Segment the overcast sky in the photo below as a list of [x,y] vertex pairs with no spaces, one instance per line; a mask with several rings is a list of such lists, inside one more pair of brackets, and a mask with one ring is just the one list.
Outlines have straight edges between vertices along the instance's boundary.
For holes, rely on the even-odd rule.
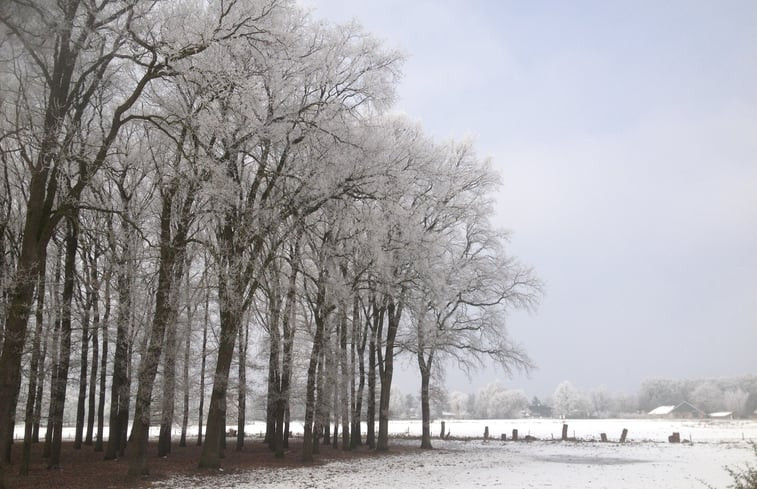
[[[533,268],[546,284],[546,296],[536,315],[517,314],[510,317],[510,334],[525,347],[539,368],[530,375],[507,380],[495,371],[482,371],[470,381],[450,368],[447,388],[471,392],[495,378],[539,396],[551,393],[563,379],[587,389],[602,385],[613,391],[634,392],[643,379],[653,377],[718,377],[757,373],[757,1],[580,1],[304,0],[316,16],[343,23],[354,18],[389,45],[408,54],[397,106],[439,138],[473,136],[482,155],[490,156],[503,179],[495,221],[512,232],[511,252]],[[400,385],[405,393],[415,387]]]

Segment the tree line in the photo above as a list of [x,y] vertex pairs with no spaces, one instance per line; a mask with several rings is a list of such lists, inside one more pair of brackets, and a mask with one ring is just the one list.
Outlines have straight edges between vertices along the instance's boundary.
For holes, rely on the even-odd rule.
[[[159,455],[171,452],[173,423],[182,424],[180,446],[189,443],[188,424],[200,425],[201,467],[219,467],[226,442],[227,413],[237,414],[236,450],[243,449],[251,342],[266,348],[266,443],[281,457],[288,444],[292,406],[301,406],[304,424],[303,460],[310,461],[321,443],[329,442],[347,449],[363,444],[386,450],[394,359],[400,352],[414,355],[421,375],[422,445],[428,448],[432,381],[449,361],[467,370],[488,357],[507,369],[531,367],[530,359],[507,335],[504,318],[511,308],[533,308],[539,300],[540,284],[531,271],[506,252],[507,236],[490,224],[498,177],[469,141],[435,141],[417,124],[391,110],[403,58],[354,24],[335,25],[315,20],[292,0],[149,1],[145,0],[6,1],[0,6],[0,158],[0,289],[0,471],[10,468],[14,424],[24,422],[21,473],[28,473],[31,445],[43,437],[49,467],[60,466],[63,422],[75,408],[75,449],[90,444],[108,460],[127,454],[130,476],[148,473],[147,443],[150,425],[160,425]],[[367,440],[362,441],[361,421],[367,421]]]

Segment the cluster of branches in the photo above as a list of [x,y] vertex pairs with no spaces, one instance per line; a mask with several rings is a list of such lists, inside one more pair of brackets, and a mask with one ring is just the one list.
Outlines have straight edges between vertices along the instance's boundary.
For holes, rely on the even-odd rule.
[[[181,444],[185,444],[190,399],[189,376],[200,357],[199,419],[202,467],[218,467],[225,446],[226,416],[233,359],[238,358],[237,449],[243,448],[248,344],[252,338],[268,345],[267,443],[281,456],[288,439],[290,403],[304,403],[304,460],[310,460],[321,438],[335,439],[340,419],[345,450],[361,443],[360,423],[366,410],[369,445],[386,450],[394,356],[405,350],[416,354],[423,381],[424,446],[428,446],[428,395],[430,375],[447,356],[468,369],[488,356],[507,369],[529,367],[528,357],[507,338],[504,318],[509,307],[533,307],[539,295],[539,281],[505,252],[506,236],[492,228],[488,220],[497,178],[468,142],[434,143],[417,125],[389,112],[402,58],[354,25],[332,25],[314,21],[293,2],[284,0],[244,0],[159,2],[140,0],[72,0],[30,2],[10,0],[0,8],[0,155],[2,162],[0,229],[2,295],[0,321],[0,468],[8,468],[17,413],[25,422],[21,472],[28,471],[30,444],[38,440],[40,420],[46,419],[46,452],[51,468],[60,464],[62,429],[68,398],[76,396],[76,447],[93,442],[107,460],[126,452],[131,476],[147,473],[147,433],[154,417],[161,419],[160,454],[170,451],[179,362],[184,390]],[[213,378],[205,414],[205,363]],[[153,402],[157,378],[163,380],[161,403]]]

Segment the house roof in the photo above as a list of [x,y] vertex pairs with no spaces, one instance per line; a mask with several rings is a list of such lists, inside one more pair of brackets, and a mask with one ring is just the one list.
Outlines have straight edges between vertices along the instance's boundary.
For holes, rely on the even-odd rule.
[[663,405],[658,407],[654,409],[647,414],[652,415],[666,415],[671,413],[677,407],[674,405],[667,406]]
[[716,418],[725,418],[729,417],[733,415],[733,412],[715,412],[709,414],[709,417]]
[[647,414],[652,415],[659,415],[659,416],[672,414],[675,413],[688,413],[693,412],[697,413],[704,414],[701,410],[686,401],[685,401],[675,405],[666,405],[660,406],[654,409]]

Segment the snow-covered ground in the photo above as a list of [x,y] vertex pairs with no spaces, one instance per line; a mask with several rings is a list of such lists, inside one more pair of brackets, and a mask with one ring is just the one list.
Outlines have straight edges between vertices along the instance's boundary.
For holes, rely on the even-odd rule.
[[[622,444],[583,442],[521,442],[436,440],[434,451],[416,451],[383,457],[370,457],[333,462],[320,466],[292,469],[261,469],[239,474],[230,474],[203,480],[191,477],[179,477],[154,484],[162,488],[234,488],[299,489],[345,487],[397,488],[410,487],[442,489],[485,487],[535,488],[597,488],[630,489],[653,488],[679,489],[706,488],[706,484],[719,488],[727,487],[731,480],[723,469],[724,465],[739,465],[753,458],[750,447],[746,441],[679,444],[644,442]],[[417,441],[401,440],[394,443],[417,445]]]
[[[434,451],[397,452],[386,457],[366,457],[295,469],[260,469],[240,474],[229,474],[204,480],[190,477],[178,477],[154,484],[163,488],[292,488],[369,487],[376,488],[429,487],[444,489],[472,487],[551,488],[590,488],[637,489],[657,487],[669,489],[727,487],[731,481],[723,467],[755,462],[749,441],[757,441],[757,420],[566,420],[569,436],[585,440],[598,439],[602,432],[607,433],[611,443],[550,441],[560,437],[563,421],[554,419],[517,419],[513,420],[447,420],[444,425],[453,437],[477,437],[470,440],[439,440],[440,420],[432,423]],[[390,432],[396,435],[420,436],[421,424],[415,420],[390,422]],[[516,443],[498,441],[501,433],[511,437],[512,429],[518,429],[521,437],[531,434],[541,441]],[[252,436],[262,434],[265,428],[264,422],[248,424],[245,431]],[[666,437],[675,431],[694,443],[669,444]],[[391,445],[419,446],[418,439],[392,439]],[[628,429],[628,444],[615,443],[624,427]],[[481,441],[485,426],[489,427],[491,441]],[[292,430],[296,435],[302,431],[301,424],[293,423]],[[73,429],[65,428],[64,437],[73,436]],[[197,427],[189,427],[189,434],[194,437]],[[17,434],[22,435],[24,427],[18,426]]]
[[[489,427],[492,440],[433,440],[435,450],[398,453],[387,457],[370,457],[333,462],[320,466],[292,469],[261,469],[202,480],[190,477],[180,477],[155,484],[163,488],[214,488],[218,487],[283,489],[290,488],[370,487],[374,488],[431,487],[438,489],[478,487],[545,488],[585,489],[590,488],[637,489],[659,487],[668,489],[725,488],[732,482],[724,467],[755,463],[749,440],[757,441],[757,420],[567,420],[569,435],[588,440],[599,437],[600,432],[606,432],[611,440],[618,438],[623,428],[629,429],[628,443],[570,442],[551,441],[552,436],[559,439],[563,420],[520,419],[516,420],[446,420],[446,428],[459,437],[482,437],[485,425]],[[390,431],[396,434],[419,435],[421,426],[418,421],[392,421]],[[509,439],[513,428],[519,429],[519,436],[531,435],[543,439],[535,442],[502,442],[498,440],[500,433],[507,433]],[[691,439],[694,443],[670,444],[665,440],[675,430],[686,440]],[[391,444],[417,446],[419,440],[395,439]],[[441,424],[437,421],[432,424],[432,433],[438,434]],[[251,434],[263,426],[249,426]]]

